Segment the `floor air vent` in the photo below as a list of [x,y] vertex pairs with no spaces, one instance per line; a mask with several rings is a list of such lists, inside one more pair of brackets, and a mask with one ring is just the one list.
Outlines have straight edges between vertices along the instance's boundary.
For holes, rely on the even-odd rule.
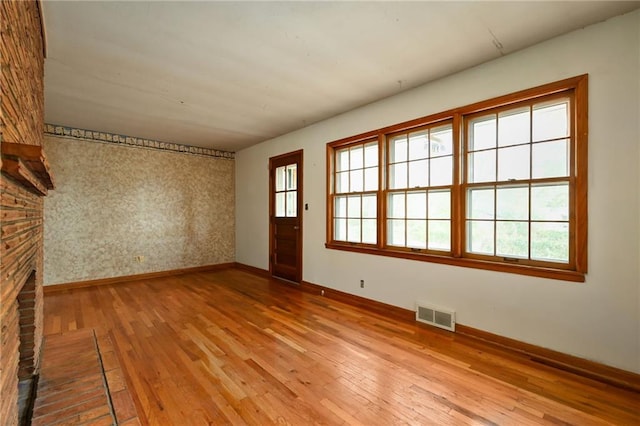
[[430,305],[421,303],[417,303],[416,316],[416,320],[428,324],[451,331],[455,331],[455,311],[444,309]]

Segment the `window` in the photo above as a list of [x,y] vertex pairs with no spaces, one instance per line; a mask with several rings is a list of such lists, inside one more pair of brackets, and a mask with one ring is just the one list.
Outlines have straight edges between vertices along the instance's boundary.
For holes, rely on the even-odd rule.
[[571,134],[570,97],[562,96],[541,99],[516,106],[482,112],[465,118],[466,194],[466,253],[483,258],[532,264],[549,263],[549,266],[562,267],[569,263],[569,229]]
[[352,243],[377,244],[377,193],[379,185],[378,148],[377,140],[353,144],[335,151],[334,207],[334,232],[333,236],[336,241],[343,241]]
[[429,250],[450,252],[451,246],[451,191],[453,180],[453,135],[452,126],[449,122],[388,136],[387,141],[388,154],[387,211],[387,245],[407,248],[413,251]]
[[415,120],[327,144],[328,166],[327,247],[331,248],[582,282],[586,272],[587,120],[587,76],[584,75]]

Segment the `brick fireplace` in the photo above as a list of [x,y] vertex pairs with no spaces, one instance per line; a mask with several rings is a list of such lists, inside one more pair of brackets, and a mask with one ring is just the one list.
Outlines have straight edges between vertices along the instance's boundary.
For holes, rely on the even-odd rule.
[[[42,241],[43,224],[42,211],[42,194],[38,194],[31,186],[13,175],[12,164],[25,164],[26,161],[17,156],[6,154],[12,144],[2,142],[2,175],[0,179],[0,215],[2,219],[0,243],[1,302],[0,313],[1,332],[0,375],[0,390],[2,397],[0,408],[0,424],[15,424],[19,406],[23,414],[28,405],[28,398],[31,393],[34,376],[37,370],[42,339],[43,304],[42,277],[43,254]],[[29,169],[24,166],[24,174],[31,173]],[[35,178],[36,184],[47,188]]]
[[0,425],[14,425],[20,422],[28,406],[28,397],[38,370],[40,349],[42,344],[43,298],[43,198],[53,186],[46,158],[42,150],[44,109],[43,94],[44,42],[40,4],[36,1],[2,1],[0,7],[0,139],[1,143],[0,210],[0,355]]

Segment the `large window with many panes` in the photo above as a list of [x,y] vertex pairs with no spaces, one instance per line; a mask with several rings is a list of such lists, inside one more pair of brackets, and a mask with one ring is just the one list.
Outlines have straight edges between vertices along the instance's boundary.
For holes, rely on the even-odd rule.
[[586,272],[586,210],[587,76],[580,76],[345,139],[328,144],[327,247],[332,248],[577,281],[582,281]]

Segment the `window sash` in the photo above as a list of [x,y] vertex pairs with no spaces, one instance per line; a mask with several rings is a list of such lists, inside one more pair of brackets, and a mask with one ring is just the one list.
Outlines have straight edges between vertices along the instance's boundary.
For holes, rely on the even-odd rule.
[[[463,157],[466,161],[463,175],[464,183],[460,205],[464,213],[461,224],[463,256],[475,259],[563,269],[575,269],[573,245],[569,243],[575,233],[575,222],[569,214],[569,207],[575,205],[573,186],[575,171],[573,160],[576,152],[575,124],[575,103],[573,92],[563,92],[469,114],[463,117]],[[566,219],[553,221],[540,221],[531,215],[531,209],[536,207],[532,194],[539,192],[535,188],[563,187],[567,188],[565,198],[567,206]],[[468,215],[475,207],[468,204],[472,193],[493,191],[494,218],[475,218]],[[509,205],[527,205],[526,216],[507,218],[498,211],[499,195],[526,191],[528,197],[513,202]],[[475,153],[492,153],[489,161],[493,179],[477,179],[472,159]],[[555,150],[547,150],[548,160],[555,162],[551,173],[538,171],[548,165],[538,161],[536,168],[536,151],[550,145],[555,146]],[[551,112],[555,125],[553,131],[545,133],[536,124],[545,110]],[[500,120],[504,117],[510,121],[516,116],[519,123],[515,125],[501,127]],[[479,143],[474,139],[478,122],[483,127]],[[501,159],[501,153],[512,153],[519,151],[519,156],[510,158],[506,154]],[[549,253],[546,258],[541,254],[544,250]],[[501,162],[507,163],[509,167],[501,167]],[[511,169],[501,174],[501,169]],[[546,225],[547,232],[542,232]]]
[[[376,246],[379,240],[378,221],[379,161],[379,142],[376,138],[349,144],[333,151],[331,157],[333,167],[331,185],[333,189],[329,204],[332,209],[332,222],[330,228],[330,240],[337,243],[358,244]],[[371,206],[372,200],[374,205],[373,212]]]

